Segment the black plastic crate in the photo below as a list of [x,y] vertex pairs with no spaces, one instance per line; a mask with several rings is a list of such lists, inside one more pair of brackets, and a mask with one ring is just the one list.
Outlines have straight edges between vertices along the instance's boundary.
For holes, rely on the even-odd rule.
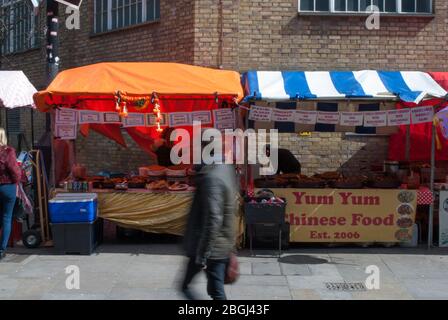
[[246,224],[285,224],[286,208],[286,202],[283,203],[245,203],[245,209],[244,211]]
[[95,249],[103,240],[103,223],[102,219],[97,219],[96,221],[88,223],[71,223],[51,224],[54,244],[54,247],[57,253],[62,254],[73,254],[88,255],[92,254]]
[[[253,230],[253,248],[260,249],[275,249],[279,247],[278,238],[278,226],[275,224],[257,224],[252,226]],[[289,245],[290,237],[290,224],[285,222],[282,226],[282,249],[288,249]]]

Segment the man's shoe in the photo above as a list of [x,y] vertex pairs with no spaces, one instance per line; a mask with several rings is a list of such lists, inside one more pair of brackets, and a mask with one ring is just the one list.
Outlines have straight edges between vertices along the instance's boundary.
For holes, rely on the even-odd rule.
[[0,251],[0,262],[4,257],[5,259],[6,253],[4,251]]

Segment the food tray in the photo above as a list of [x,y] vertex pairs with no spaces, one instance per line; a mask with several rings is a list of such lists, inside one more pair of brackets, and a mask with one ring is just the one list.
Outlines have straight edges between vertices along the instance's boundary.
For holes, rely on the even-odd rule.
[[146,173],[147,171],[147,176],[154,177],[160,177],[166,175],[166,170],[155,171],[147,170]]
[[396,189],[400,187],[401,183],[398,181],[375,181],[367,183],[369,184],[367,185],[372,188],[383,189]]
[[145,182],[139,183],[133,182],[129,182],[128,184],[128,188],[137,189],[141,189],[145,188],[146,184]]
[[362,182],[347,182],[335,181],[331,183],[330,182],[331,187],[338,189],[360,189],[364,187],[364,183]]
[[288,183],[286,180],[282,180],[276,179],[277,180],[271,179],[267,179],[269,180],[263,179],[256,179],[254,182],[255,187],[258,188],[280,188],[285,187],[289,184]]
[[185,169],[181,170],[173,170],[167,169],[166,172],[166,176],[175,177],[186,177],[187,175],[187,173]]
[[291,185],[292,188],[325,188],[326,184],[325,182],[310,182],[300,181],[292,184]]

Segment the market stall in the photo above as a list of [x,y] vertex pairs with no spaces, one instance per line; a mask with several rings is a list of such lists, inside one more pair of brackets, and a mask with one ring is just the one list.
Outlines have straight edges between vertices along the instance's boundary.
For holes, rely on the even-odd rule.
[[[265,72],[250,71],[242,76],[246,94],[245,102],[247,109],[246,126],[255,129],[276,129],[281,133],[302,133],[304,139],[313,135],[307,132],[342,132],[348,135],[390,135],[398,132],[400,126],[418,125],[424,123],[432,124],[435,112],[446,103],[447,92],[427,73],[418,72],[369,71],[299,72],[292,71],[280,72],[271,71]],[[305,175],[297,172],[253,179],[253,169],[248,172],[254,186],[254,192],[268,188],[277,196],[287,200],[286,219],[290,225],[290,242],[318,242],[395,243],[412,241],[416,209],[419,203],[431,203],[429,222],[432,218],[433,173],[427,185],[421,188],[409,164],[387,163],[355,170],[350,164],[349,159],[345,159],[338,170],[329,172],[327,168],[319,168],[312,174]],[[404,138],[400,143],[409,149],[409,140]],[[427,142],[435,141],[435,135],[430,135]],[[250,194],[249,201],[258,201]],[[434,162],[430,162],[429,169],[434,168]]]
[[[243,97],[239,74],[231,71],[218,70],[172,63],[100,63],[61,72],[45,91],[41,91],[33,97],[40,112],[52,112],[54,136],[57,140],[75,141],[79,132],[87,137],[91,129],[126,147],[122,133],[126,132],[144,152],[156,160],[153,144],[172,128],[182,129],[191,134],[193,121],[200,121],[203,127],[213,127],[219,129],[234,128],[234,107]],[[194,170],[188,165],[165,166],[148,163],[148,166],[134,168],[135,173],[115,174],[90,172],[85,166],[75,165],[69,178],[56,184],[55,193],[70,192],[92,192],[98,195],[98,211],[101,218],[111,221],[121,226],[149,232],[182,235],[194,189]],[[242,231],[242,220],[238,220],[238,226]]]

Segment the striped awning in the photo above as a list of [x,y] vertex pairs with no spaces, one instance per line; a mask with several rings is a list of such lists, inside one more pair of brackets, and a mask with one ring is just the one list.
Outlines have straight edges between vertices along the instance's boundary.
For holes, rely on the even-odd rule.
[[0,107],[5,107],[11,109],[19,107],[35,107],[34,104],[33,96],[37,91],[22,71],[0,71]]
[[256,100],[278,101],[295,100],[324,100],[369,99],[380,99],[389,100],[398,99],[405,102],[418,103],[425,99],[432,98],[444,98],[448,93],[428,74],[423,72],[409,71],[378,71],[366,70],[364,71],[314,71],[310,72],[296,71],[249,71],[243,75],[243,82],[246,96],[245,101]]

